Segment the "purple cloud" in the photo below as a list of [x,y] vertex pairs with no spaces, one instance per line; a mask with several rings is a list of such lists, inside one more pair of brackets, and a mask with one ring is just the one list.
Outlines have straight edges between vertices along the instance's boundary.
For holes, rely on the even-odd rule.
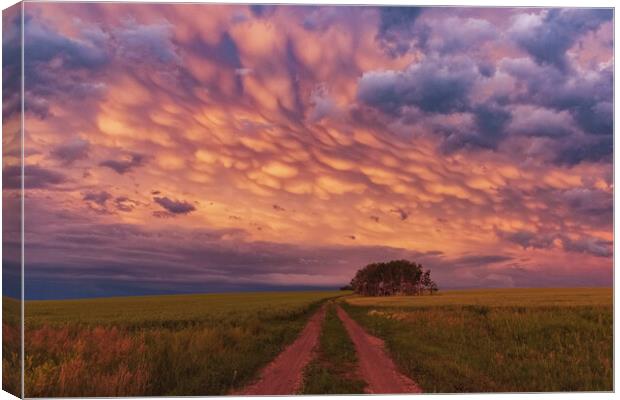
[[415,38],[415,22],[422,13],[424,9],[420,7],[383,7],[378,8],[379,16],[379,24],[376,39],[379,43],[388,53],[394,57],[400,56],[409,51]]
[[139,154],[132,154],[126,156],[120,160],[114,160],[114,159],[102,161],[99,165],[105,167],[109,168],[113,170],[117,173],[122,175],[130,171],[139,166],[143,165],[144,161],[144,157]]
[[569,8],[565,9],[551,9],[539,14],[521,14],[515,18],[515,22],[510,32],[514,40],[533,57],[538,64],[549,64],[561,69],[568,69],[568,62],[566,58],[566,53],[581,36],[590,31],[596,30],[603,22],[610,21],[613,17],[613,9],[586,9]]
[[[52,187],[66,182],[67,178],[62,174],[52,170],[35,165],[26,165],[24,169],[24,187],[26,190],[31,189],[48,189]],[[11,166],[3,169],[3,187],[7,189],[21,189],[22,180],[21,177],[22,172],[20,166]]]
[[90,192],[86,193],[83,197],[83,200],[92,202],[100,206],[105,206],[106,202],[113,197],[112,196],[111,194],[105,191],[101,191],[99,192]]
[[56,147],[51,151],[51,155],[56,158],[60,160],[63,164],[67,165],[71,165],[76,161],[85,159],[88,155],[90,144],[89,142],[80,138],[76,138],[67,142]]
[[175,214],[188,214],[196,210],[195,206],[185,201],[176,200],[172,200],[167,197],[153,197],[154,201],[170,213]]
[[404,107],[414,106],[425,112],[436,113],[447,113],[467,110],[469,106],[469,95],[475,81],[479,75],[476,65],[466,58],[445,59],[433,58],[426,58],[422,61],[411,65],[405,71],[376,71],[365,73],[359,80],[357,98],[362,102],[390,114],[399,114]]

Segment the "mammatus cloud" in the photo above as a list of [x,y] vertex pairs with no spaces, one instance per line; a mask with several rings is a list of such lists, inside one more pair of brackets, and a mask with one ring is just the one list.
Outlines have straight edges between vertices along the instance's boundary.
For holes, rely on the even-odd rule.
[[[28,3],[26,7],[26,184],[29,208],[42,223],[30,226],[34,277],[65,279],[80,270],[103,293],[118,282],[130,282],[139,294],[170,282],[185,290],[207,281],[213,287],[231,287],[231,273],[242,285],[342,285],[359,265],[388,258],[412,258],[433,269],[441,285],[455,287],[608,284],[611,277],[613,105],[612,10],[323,7],[140,4],[136,5]],[[11,190],[20,189],[19,170],[9,163],[3,167],[3,179]],[[5,125],[18,127],[17,114],[9,112]],[[6,71],[21,69],[8,63]],[[7,44],[5,54],[17,51]]]

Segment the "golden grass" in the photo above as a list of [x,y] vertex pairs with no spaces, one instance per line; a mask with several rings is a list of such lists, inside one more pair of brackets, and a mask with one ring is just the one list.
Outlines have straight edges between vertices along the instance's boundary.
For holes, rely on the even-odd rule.
[[257,293],[136,297],[59,301],[35,301],[26,303],[26,373],[25,388],[27,397],[68,397],[176,395],[222,395],[252,379],[260,368],[271,360],[296,337],[313,311],[326,299],[338,296],[339,292],[285,292],[281,293]]

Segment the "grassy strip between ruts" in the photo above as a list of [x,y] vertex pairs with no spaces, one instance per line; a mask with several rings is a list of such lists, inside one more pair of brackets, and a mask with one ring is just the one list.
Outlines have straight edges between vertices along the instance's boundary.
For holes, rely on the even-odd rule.
[[31,397],[64,397],[178,395],[222,395],[247,383],[265,365],[297,337],[309,318],[326,299],[342,294],[338,292],[272,292],[207,295],[161,296],[67,301],[26,302],[26,396]]
[[401,369],[419,384],[425,392],[447,393],[460,392],[528,392],[561,391],[609,391],[613,390],[612,359],[613,330],[611,305],[520,307],[509,306],[493,307],[482,305],[459,305],[415,306],[416,300],[403,301],[400,307],[345,305],[346,311],[372,334],[384,339],[392,356]]
[[357,374],[357,357],[355,348],[336,312],[334,304],[330,302],[323,325],[316,357],[305,369],[303,385],[301,394],[359,394],[364,393],[365,383]]

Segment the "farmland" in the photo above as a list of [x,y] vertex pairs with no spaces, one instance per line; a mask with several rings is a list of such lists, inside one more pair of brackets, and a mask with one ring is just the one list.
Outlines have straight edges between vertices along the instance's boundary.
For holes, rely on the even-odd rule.
[[348,298],[344,307],[348,313],[371,333],[385,340],[391,356],[403,372],[417,381],[424,391],[446,393],[461,392],[566,391],[612,391],[612,356],[613,332],[611,287],[591,289],[514,289],[441,292],[437,295],[420,297]]
[[260,368],[272,359],[289,343],[295,339],[309,317],[325,299],[342,295],[338,292],[276,292],[212,295],[153,296],[62,301],[30,301],[26,303],[26,349],[26,396],[119,396],[142,395],[210,395],[223,394],[248,382]]
[[588,289],[511,289],[446,291],[424,296],[363,297],[344,292],[285,292],[201,295],[153,296],[61,301],[26,301],[26,335],[25,384],[27,396],[219,395],[238,392],[256,380],[264,366],[272,365],[275,358],[291,343],[299,341],[304,326],[322,305],[327,303],[314,336],[316,345],[293,393],[313,394],[360,393],[370,389],[368,371],[359,368],[364,356],[343,323],[341,308],[368,333],[382,339],[393,369],[413,380],[423,392],[602,391],[612,390],[612,290],[608,288]]
[[21,357],[20,350],[21,339],[20,318],[21,314],[20,301],[11,297],[3,296],[2,301],[3,320],[2,333],[2,389],[18,396],[21,391],[21,365],[20,361]]

